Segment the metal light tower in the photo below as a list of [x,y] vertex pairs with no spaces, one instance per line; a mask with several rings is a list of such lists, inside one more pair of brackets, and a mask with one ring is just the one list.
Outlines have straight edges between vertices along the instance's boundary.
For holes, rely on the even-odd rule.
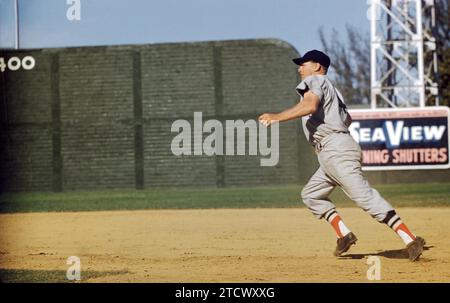
[[437,73],[437,63],[436,44],[433,35],[435,24],[435,11],[434,0],[371,0],[371,107],[423,107],[427,104],[439,105],[438,90],[436,81]]
[[18,0],[15,0],[14,3],[15,22],[15,40],[14,45],[15,43],[15,49],[19,49],[19,7]]

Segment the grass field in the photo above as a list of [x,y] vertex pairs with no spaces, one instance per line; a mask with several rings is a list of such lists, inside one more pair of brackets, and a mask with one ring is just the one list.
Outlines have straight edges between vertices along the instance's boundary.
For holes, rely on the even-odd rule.
[[[130,190],[125,191],[76,192],[54,193],[9,193],[0,195],[0,213],[32,212],[90,211],[111,210],[176,209],[244,208],[279,208],[304,207],[300,200],[301,187],[296,185],[285,185],[287,186],[236,187],[219,189],[213,188],[194,189],[190,188],[158,188],[139,191]],[[395,207],[419,207],[450,206],[450,183],[425,183],[423,184],[411,184],[379,185],[374,187]],[[337,206],[343,207],[356,206],[340,189],[336,189],[331,197]]]

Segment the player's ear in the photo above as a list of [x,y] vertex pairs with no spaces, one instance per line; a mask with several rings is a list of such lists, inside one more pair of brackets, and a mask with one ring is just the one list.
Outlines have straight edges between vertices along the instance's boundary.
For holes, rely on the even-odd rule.
[[320,63],[314,62],[314,70],[315,72],[319,72],[320,71],[322,67]]

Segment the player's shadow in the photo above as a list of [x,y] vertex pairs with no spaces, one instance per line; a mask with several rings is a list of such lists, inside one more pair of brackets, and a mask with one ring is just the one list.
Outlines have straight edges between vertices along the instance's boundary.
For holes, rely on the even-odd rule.
[[[377,253],[373,253],[353,254],[346,254],[339,257],[339,258],[346,259],[362,259],[366,257],[373,256],[380,256],[385,257],[391,259],[406,259],[410,258],[407,251],[405,247],[404,249],[382,251]],[[424,250],[428,250],[434,246],[424,246]]]

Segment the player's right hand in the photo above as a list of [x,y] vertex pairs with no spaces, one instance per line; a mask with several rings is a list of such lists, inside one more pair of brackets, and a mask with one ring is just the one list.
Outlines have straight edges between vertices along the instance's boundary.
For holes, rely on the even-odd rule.
[[273,122],[277,121],[276,116],[275,114],[265,113],[261,115],[260,115],[258,119],[260,123],[267,127],[269,127]]

